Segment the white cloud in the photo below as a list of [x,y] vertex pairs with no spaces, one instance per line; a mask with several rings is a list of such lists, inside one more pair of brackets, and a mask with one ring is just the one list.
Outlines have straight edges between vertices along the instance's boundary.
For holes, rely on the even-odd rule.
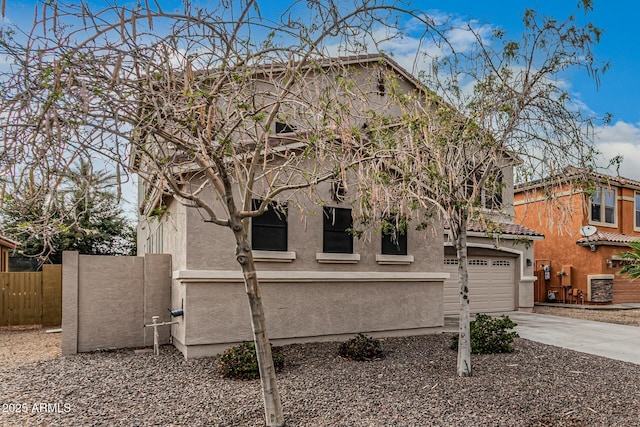
[[[605,161],[607,161],[618,155],[624,156],[620,169],[619,174],[624,177],[636,180],[640,180],[640,123],[631,124],[621,121],[617,121],[614,125],[608,126],[603,126],[596,129],[595,141],[597,146],[602,153]],[[615,169],[611,172],[615,173]]]
[[[328,43],[324,46],[325,52],[331,55],[342,55],[356,53],[372,53],[380,49],[393,55],[395,61],[412,73],[416,73],[420,70],[430,70],[432,58],[443,58],[451,55],[453,49],[458,53],[465,53],[473,49],[476,42],[476,34],[486,40],[495,27],[488,24],[482,24],[477,21],[470,21],[458,16],[447,14],[437,10],[429,10],[423,16],[441,30],[446,42],[430,28],[428,31],[423,21],[418,18],[413,18],[406,22],[401,29],[397,29],[392,27],[380,26],[368,34],[361,34],[361,44],[354,46],[345,46],[338,42],[334,44]],[[474,32],[470,31],[469,27],[473,28]]]

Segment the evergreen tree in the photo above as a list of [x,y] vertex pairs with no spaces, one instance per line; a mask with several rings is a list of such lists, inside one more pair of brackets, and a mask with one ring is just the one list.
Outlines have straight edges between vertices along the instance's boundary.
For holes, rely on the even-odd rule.
[[4,205],[0,208],[0,223],[4,233],[22,244],[17,250],[19,256],[38,259],[40,263],[61,263],[63,251],[71,250],[88,255],[135,255],[135,229],[118,204],[113,176],[101,171],[95,171],[89,162],[81,160],[78,165],[67,174],[64,184],[56,194],[50,194],[41,188],[33,192],[37,196],[30,199],[28,203],[12,196],[6,196]]

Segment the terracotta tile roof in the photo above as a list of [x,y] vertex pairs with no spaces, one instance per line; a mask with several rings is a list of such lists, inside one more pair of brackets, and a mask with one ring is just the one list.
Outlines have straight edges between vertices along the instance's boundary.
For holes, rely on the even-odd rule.
[[[532,229],[518,224],[498,222],[492,224],[492,230],[489,230],[478,223],[469,223],[467,227],[467,232],[490,233],[498,235],[507,235],[528,237],[537,238],[543,238],[544,235]],[[449,229],[449,225],[445,222],[445,229]]]
[[[559,179],[561,176],[565,183],[567,183],[577,178],[582,179],[589,177],[593,182],[597,182],[609,185],[616,185],[624,187],[636,188],[640,188],[640,181],[615,175],[609,175],[602,173],[570,166],[564,169],[558,176]],[[544,178],[515,185],[515,191],[516,193],[528,190],[534,188],[542,187],[546,184],[553,181],[549,178]]]
[[640,236],[634,236],[622,234],[606,232],[599,231],[594,235],[589,237],[588,239],[584,237],[575,242],[580,245],[584,245],[596,243],[604,244],[607,242],[615,244],[617,243],[621,243],[640,242]]

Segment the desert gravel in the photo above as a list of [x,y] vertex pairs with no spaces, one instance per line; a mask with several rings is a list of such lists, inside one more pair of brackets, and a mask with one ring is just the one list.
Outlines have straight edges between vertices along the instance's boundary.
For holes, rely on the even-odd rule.
[[41,360],[50,360],[61,356],[61,333],[47,333],[48,329],[44,329],[38,326],[14,326],[12,327],[0,327],[0,369],[19,366],[26,363]]
[[[449,348],[451,333],[425,336],[387,339],[382,342],[387,355],[384,360],[362,363],[345,360],[336,355],[338,343],[320,343],[285,346],[284,351],[288,364],[278,376],[287,425],[292,426],[640,426],[640,366],[517,339],[513,354],[473,356],[473,377],[458,378],[455,369],[456,353]],[[172,346],[163,346],[160,355],[136,354],[129,350],[83,354],[0,367],[0,425],[7,426],[260,426],[264,426],[259,381],[220,380],[213,359],[185,360]]]

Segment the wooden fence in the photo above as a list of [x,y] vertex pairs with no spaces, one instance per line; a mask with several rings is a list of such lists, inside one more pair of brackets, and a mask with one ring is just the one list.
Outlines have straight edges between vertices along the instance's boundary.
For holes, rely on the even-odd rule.
[[52,326],[61,324],[62,310],[62,265],[44,265],[42,272],[0,272],[0,326],[27,325],[35,325]]

